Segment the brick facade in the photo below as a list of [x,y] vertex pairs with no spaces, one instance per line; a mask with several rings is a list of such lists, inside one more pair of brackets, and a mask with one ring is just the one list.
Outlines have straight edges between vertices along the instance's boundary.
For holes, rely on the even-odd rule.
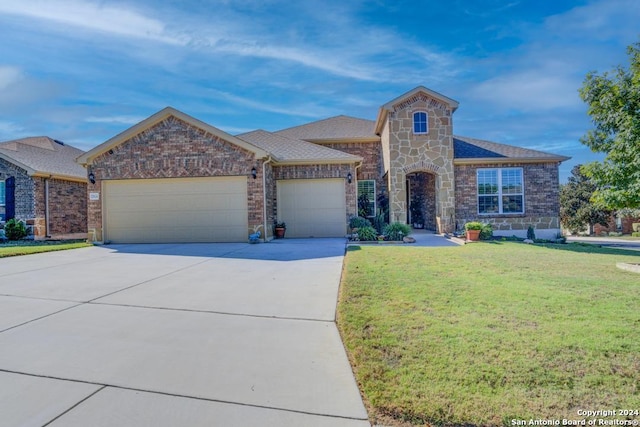
[[[25,170],[5,160],[0,158],[0,179],[4,180],[10,177],[15,177],[15,215],[16,219],[25,221],[33,219],[35,215],[34,186],[34,180],[29,176]],[[5,214],[5,206],[0,206],[0,213]]]
[[[65,235],[80,233],[86,234],[87,230],[87,187],[86,183],[55,179],[35,178],[36,197],[35,202],[35,223],[34,236],[42,236],[46,232],[48,236]],[[47,219],[46,205],[44,195],[48,182],[48,201],[49,206]],[[45,229],[48,222],[48,230]]]
[[[88,191],[100,193],[103,180],[138,178],[210,177],[223,176],[247,176],[248,212],[248,233],[252,233],[254,229],[262,230],[264,222],[263,218],[262,161],[255,159],[255,154],[175,117],[170,116],[95,158],[89,169],[95,174],[96,184],[89,184]],[[102,200],[88,202],[88,226],[90,239],[102,241]],[[257,179],[250,178],[251,170],[255,166],[257,173]]]
[[362,166],[357,169],[357,174],[352,174],[359,180],[376,180],[376,193],[387,192],[387,183],[384,177],[384,170],[382,150],[382,145],[378,142],[344,142],[340,143],[322,143],[323,146],[351,154],[362,157],[363,159]]
[[624,217],[619,220],[619,227],[615,216],[611,215],[613,216],[610,218],[608,226],[604,226],[600,224],[594,224],[593,229],[593,235],[607,235],[611,232],[619,232],[625,234],[630,234],[634,232],[633,227],[633,223],[640,223],[640,218]]
[[[530,225],[541,232],[536,232],[537,237],[553,238],[560,231],[559,216],[559,179],[557,163],[538,163],[534,164],[511,163],[503,164],[455,165],[456,196],[456,218],[457,228],[461,229],[467,221],[479,221],[493,224],[495,235],[526,235],[526,230]],[[477,177],[477,170],[481,168],[498,168],[519,167],[523,169],[524,201],[525,205],[524,214],[498,214],[482,215],[478,214]]]
[[[0,179],[15,177],[15,218],[28,224],[35,239],[80,233],[87,233],[87,196],[85,183],[56,179],[49,179],[29,176],[26,171],[0,158]],[[48,182],[49,216],[47,219],[46,200],[45,195]],[[5,214],[4,206],[0,206],[0,213]]]

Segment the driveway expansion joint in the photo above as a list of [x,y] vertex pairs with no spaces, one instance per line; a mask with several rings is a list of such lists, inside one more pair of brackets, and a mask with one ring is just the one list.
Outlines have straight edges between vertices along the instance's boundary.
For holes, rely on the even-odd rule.
[[101,386],[100,388],[46,424],[43,427],[49,424],[98,393],[108,387],[110,388],[161,395],[217,403],[279,411],[338,419],[363,421],[368,419],[364,418],[322,413],[278,407],[262,405],[240,402],[194,396],[139,388],[122,386],[111,384],[64,378],[53,376],[35,374],[12,370],[8,370],[0,368],[0,372],[24,375],[32,377],[49,379]]
[[98,393],[106,388],[108,386],[103,386],[93,392],[73,405],[63,412],[52,419],[48,422],[43,425],[43,427],[45,427],[49,425],[68,413]]
[[203,310],[184,308],[178,308],[129,304],[117,303],[109,303],[92,300],[85,304],[110,306],[127,307],[144,309],[173,311],[212,314],[243,317],[266,319],[299,321],[318,322],[333,324],[335,324],[335,320],[331,319],[320,319],[296,317],[262,315],[246,313],[238,313],[209,310]]

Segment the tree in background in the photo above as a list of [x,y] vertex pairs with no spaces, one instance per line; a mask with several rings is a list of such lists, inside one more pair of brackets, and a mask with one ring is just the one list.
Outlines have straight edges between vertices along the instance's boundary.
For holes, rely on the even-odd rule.
[[597,187],[593,181],[583,173],[581,165],[576,165],[572,170],[567,184],[562,185],[560,189],[560,219],[563,227],[574,233],[583,230],[588,226],[590,234],[593,226],[597,223],[606,226],[611,216],[611,211],[603,209],[591,201]]
[[583,171],[597,187],[592,200],[610,209],[640,208],[640,42],[626,48],[631,63],[628,70],[619,65],[613,72],[599,75],[592,72],[588,74],[580,91],[580,97],[589,105],[588,112],[596,128],[581,138],[581,142],[593,151],[607,154],[603,162],[594,162],[583,166]]

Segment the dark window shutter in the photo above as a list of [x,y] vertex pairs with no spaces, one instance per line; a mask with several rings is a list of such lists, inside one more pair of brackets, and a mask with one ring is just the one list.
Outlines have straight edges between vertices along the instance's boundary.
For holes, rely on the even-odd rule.
[[5,221],[10,219],[15,218],[15,177],[10,177],[5,180]]

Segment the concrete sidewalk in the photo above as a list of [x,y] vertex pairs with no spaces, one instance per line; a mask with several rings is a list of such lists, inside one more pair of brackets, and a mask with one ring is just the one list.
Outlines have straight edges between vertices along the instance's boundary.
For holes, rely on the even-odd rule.
[[101,426],[247,426],[369,426],[366,413],[335,324],[335,309],[344,251],[344,239],[287,240],[266,244],[114,245],[4,259],[0,260],[0,377],[0,412],[4,426]]

